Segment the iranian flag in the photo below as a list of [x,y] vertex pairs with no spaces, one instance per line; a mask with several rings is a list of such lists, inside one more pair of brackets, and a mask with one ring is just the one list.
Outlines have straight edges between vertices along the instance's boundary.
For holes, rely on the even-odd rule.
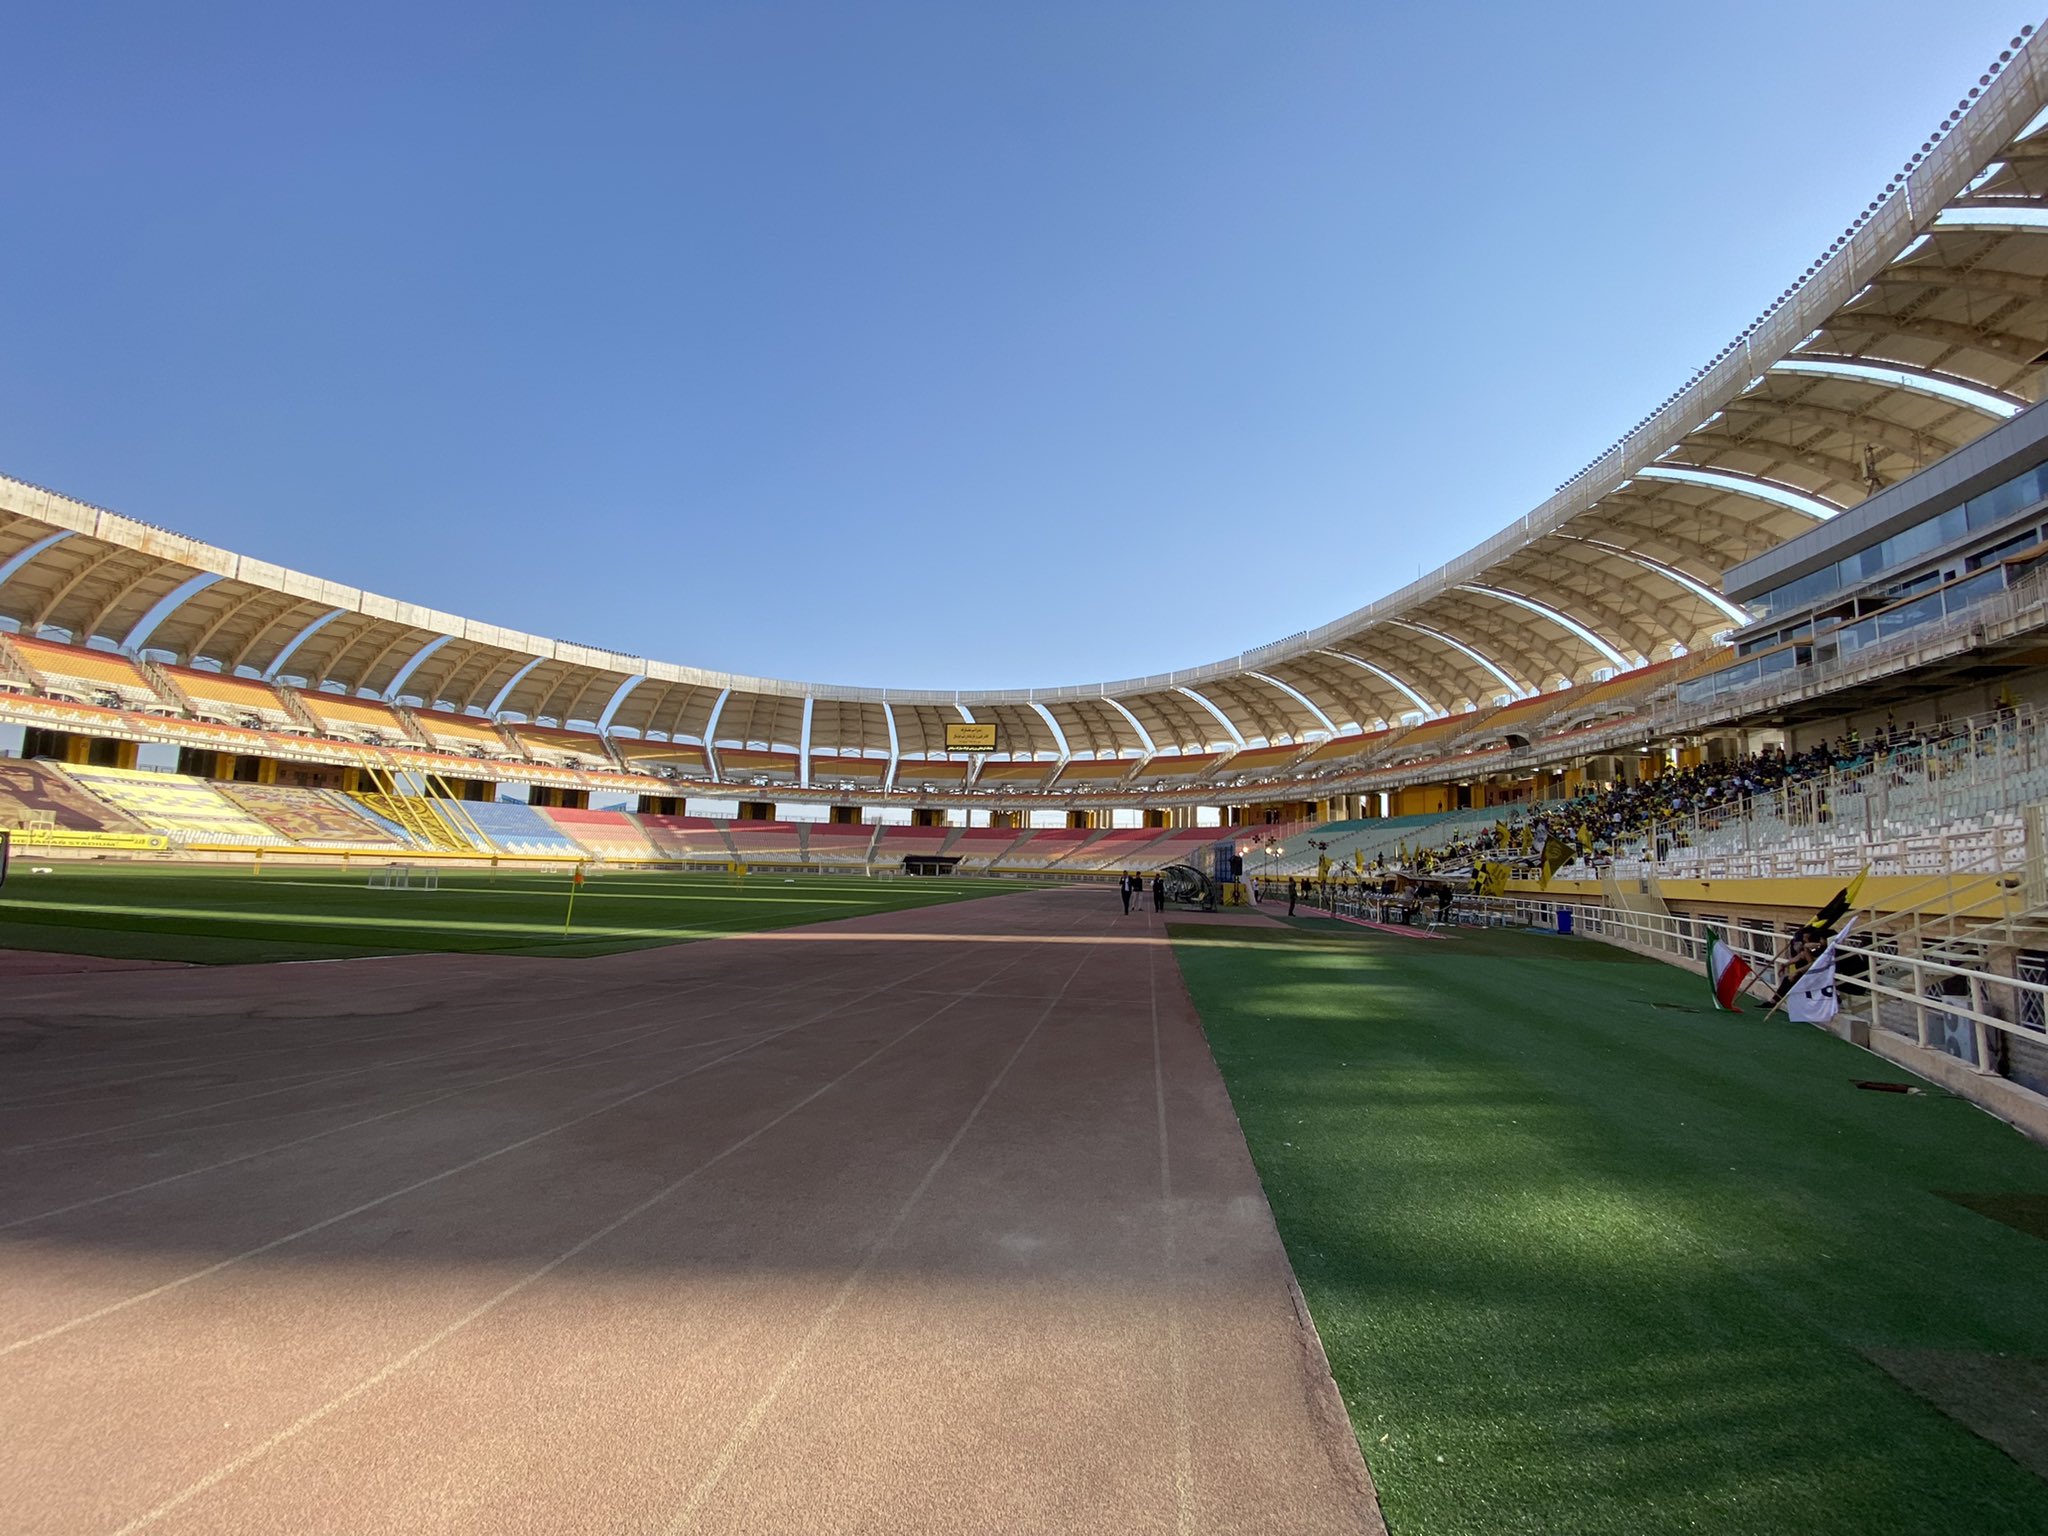
[[1735,1000],[1751,974],[1751,967],[1745,959],[1728,946],[1717,931],[1708,928],[1707,969],[1716,1007],[1722,1011],[1740,1012]]

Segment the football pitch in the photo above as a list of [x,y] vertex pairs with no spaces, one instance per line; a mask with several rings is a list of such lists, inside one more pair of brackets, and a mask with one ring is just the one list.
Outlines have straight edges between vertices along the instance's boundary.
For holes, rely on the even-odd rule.
[[371,889],[367,872],[85,864],[53,864],[45,875],[19,858],[0,893],[0,948],[196,963],[245,963],[429,952],[563,956],[594,955],[934,905],[1029,887],[1027,882],[668,872],[608,873],[590,876],[574,895],[568,874],[450,870],[435,889]]
[[1412,1536],[1521,1532],[2023,1533],[2048,1529],[2048,1153],[1974,1107],[1930,1087],[1911,1094],[1865,1091],[1858,1081],[1916,1082],[1884,1061],[1808,1026],[1712,1012],[1705,978],[1585,940],[1496,933],[1423,943],[1315,921],[1284,930],[1173,929],[1179,958],[1378,1488],[1390,1530]]

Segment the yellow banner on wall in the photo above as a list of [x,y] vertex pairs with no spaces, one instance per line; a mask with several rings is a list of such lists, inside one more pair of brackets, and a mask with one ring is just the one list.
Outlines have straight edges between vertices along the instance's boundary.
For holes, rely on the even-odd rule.
[[945,727],[945,748],[949,751],[991,751],[997,748],[997,726],[993,724],[947,723]]
[[53,848],[85,848],[130,851],[163,851],[168,848],[169,838],[164,834],[90,831],[30,828],[26,829],[10,829],[12,841],[18,845]]

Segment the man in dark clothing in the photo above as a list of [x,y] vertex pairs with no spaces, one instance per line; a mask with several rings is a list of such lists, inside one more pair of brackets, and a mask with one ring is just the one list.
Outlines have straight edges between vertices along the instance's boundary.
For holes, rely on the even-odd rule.
[[1119,887],[1124,914],[1128,915],[1131,909],[1132,889],[1132,878],[1127,874],[1120,878]]
[[1288,898],[1287,915],[1291,916],[1295,915],[1299,883],[1298,879],[1290,878],[1288,882]]
[[1163,913],[1165,906],[1165,888],[1162,876],[1155,874],[1152,886],[1153,905],[1155,912]]

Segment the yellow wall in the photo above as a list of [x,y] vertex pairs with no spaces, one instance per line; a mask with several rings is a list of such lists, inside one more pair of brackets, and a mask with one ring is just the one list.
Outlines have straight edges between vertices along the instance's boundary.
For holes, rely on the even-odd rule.
[[1439,813],[1449,810],[1449,796],[1446,786],[1418,786],[1400,789],[1393,796],[1392,814],[1398,816]]

